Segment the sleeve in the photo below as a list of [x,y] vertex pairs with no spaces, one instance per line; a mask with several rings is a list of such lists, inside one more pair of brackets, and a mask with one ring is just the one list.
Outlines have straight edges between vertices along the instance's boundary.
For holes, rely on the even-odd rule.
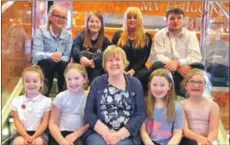
[[182,105],[178,103],[176,103],[176,107],[175,110],[176,110],[175,114],[175,118],[173,126],[173,130],[178,129],[183,129],[184,127],[184,111]]
[[67,41],[66,44],[64,52],[61,59],[67,62],[70,60],[71,53],[72,47],[73,42],[71,34],[68,34],[66,41]]
[[51,58],[52,54],[53,53],[48,52],[44,52],[44,45],[43,38],[44,40],[42,33],[42,29],[40,28],[38,29],[37,29],[34,39],[32,52],[32,56],[34,60],[39,61],[43,59]]
[[63,107],[64,97],[63,93],[65,92],[62,92],[58,94],[53,101],[53,104],[60,109]]
[[103,53],[105,50],[110,44],[110,40],[106,37],[104,37],[103,42],[102,48],[102,52],[101,55],[97,56],[99,57],[94,58],[94,63],[97,64],[102,64]]
[[149,33],[145,33],[146,40],[147,39],[148,39],[147,43],[148,42],[143,49],[143,51],[139,62],[134,65],[133,68],[136,72],[137,70],[142,68],[145,67],[145,64],[149,57],[150,52],[152,43],[152,38],[150,34]]
[[85,112],[85,121],[92,127],[90,128],[94,128],[94,127],[96,123],[99,118],[96,111],[98,110],[96,110],[97,108],[97,102],[96,97],[100,97],[98,96],[96,96],[96,85],[97,87],[96,80],[97,80],[97,79],[92,82],[90,91],[87,98],[85,109],[84,114]]
[[111,44],[109,39],[106,37],[104,37],[103,44],[103,49],[102,47],[103,53],[105,49]]
[[122,31],[117,31],[114,35],[112,39],[112,44],[117,45],[118,42],[121,36]]
[[[132,89],[135,91],[134,100],[134,104],[135,108],[134,113],[130,118],[128,122],[125,126],[132,136],[136,136],[138,133],[141,126],[145,119],[145,112],[144,108],[145,104],[144,99],[143,89],[141,84],[140,81],[135,78],[135,82],[134,80],[133,84],[128,84],[136,86]],[[132,96],[132,91],[131,94]]]
[[199,42],[198,40],[195,32],[192,32],[188,31],[188,34],[187,38],[188,36],[187,52],[187,57],[183,59],[179,59],[180,65],[186,65],[194,63],[200,63],[202,58],[201,52],[200,51]]
[[16,98],[15,98],[12,103],[12,109],[13,111],[17,111],[18,109],[18,101],[16,101]]
[[46,102],[45,112],[47,112],[51,110],[51,106],[52,102],[50,98],[47,98],[47,104]]
[[171,61],[171,59],[169,57],[165,56],[166,48],[164,46],[164,40],[162,36],[161,36],[163,32],[162,30],[161,32],[159,32],[156,34],[155,35],[154,39],[153,48],[155,52],[156,56],[156,60],[165,63],[169,61]]
[[75,62],[79,63],[80,61],[81,56],[82,58],[80,51],[81,53],[82,47],[81,49],[83,42],[83,38],[82,33],[83,32],[79,33],[73,41],[72,49],[71,54],[72,57],[74,61]]

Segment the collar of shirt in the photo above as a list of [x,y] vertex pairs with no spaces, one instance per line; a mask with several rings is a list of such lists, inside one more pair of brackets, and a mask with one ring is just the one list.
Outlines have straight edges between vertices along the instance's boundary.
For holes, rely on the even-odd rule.
[[182,31],[177,35],[176,36],[174,35],[170,32],[169,31],[167,27],[166,32],[167,36],[171,37],[175,37],[184,36],[185,34],[185,28],[182,28]]
[[26,95],[24,95],[24,101],[26,102],[30,102],[30,101],[34,102],[38,100],[41,96],[40,94],[35,97],[31,98],[26,97]]
[[55,33],[53,31],[52,27],[50,25],[50,32],[52,36],[56,38],[56,39],[61,38],[63,39],[62,35],[63,37],[63,28],[62,30],[60,34],[61,35],[55,35]]

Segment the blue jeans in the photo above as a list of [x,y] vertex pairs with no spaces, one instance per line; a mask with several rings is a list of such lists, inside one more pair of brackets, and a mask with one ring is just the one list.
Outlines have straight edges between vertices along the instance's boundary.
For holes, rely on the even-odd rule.
[[[106,143],[98,133],[93,133],[91,134],[87,137],[85,141],[86,145],[107,145]],[[134,145],[133,141],[131,139],[127,138],[128,139],[125,139],[116,144],[117,145]]]

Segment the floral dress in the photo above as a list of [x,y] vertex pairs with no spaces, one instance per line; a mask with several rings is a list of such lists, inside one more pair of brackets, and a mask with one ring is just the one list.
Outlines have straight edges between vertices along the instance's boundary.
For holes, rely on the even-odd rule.
[[132,101],[130,98],[129,92],[125,89],[126,90],[120,89],[115,87],[110,84],[109,83],[103,91],[103,93],[100,104],[100,111],[103,117],[103,119],[102,121],[111,129],[115,131],[119,130],[121,128],[126,125],[129,120],[130,117],[133,112],[132,109],[132,104],[131,106]]

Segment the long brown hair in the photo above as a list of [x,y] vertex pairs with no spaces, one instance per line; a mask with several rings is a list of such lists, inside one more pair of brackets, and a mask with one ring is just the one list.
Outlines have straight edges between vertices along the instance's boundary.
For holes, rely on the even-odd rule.
[[123,23],[123,27],[124,31],[121,35],[120,39],[118,41],[118,45],[122,47],[129,45],[128,42],[128,36],[127,19],[128,15],[132,14],[137,16],[137,22],[135,34],[136,38],[133,43],[132,45],[134,45],[131,47],[136,49],[139,48],[144,48],[146,44],[150,41],[145,35],[143,24],[143,18],[142,13],[139,8],[135,7],[128,7],[124,15]]
[[101,24],[101,28],[98,35],[98,39],[96,44],[96,48],[98,49],[102,49],[103,42],[104,36],[104,25],[103,16],[98,12],[90,12],[88,18],[87,17],[86,27],[84,29],[84,38],[83,47],[86,48],[92,48],[92,44],[91,40],[90,31],[88,27],[89,19],[90,21],[91,16],[95,16],[100,20]]
[[172,121],[175,117],[175,102],[176,98],[174,85],[173,78],[171,72],[165,69],[161,69],[161,68],[152,72],[149,78],[149,87],[148,94],[146,102],[146,111],[148,118],[153,119],[154,119],[154,112],[155,104],[156,100],[154,96],[152,95],[150,87],[151,79],[152,81],[153,77],[158,76],[166,78],[166,79],[171,85],[171,86],[170,90],[169,90],[167,95],[166,95],[164,100],[166,104],[167,116],[167,121]]

